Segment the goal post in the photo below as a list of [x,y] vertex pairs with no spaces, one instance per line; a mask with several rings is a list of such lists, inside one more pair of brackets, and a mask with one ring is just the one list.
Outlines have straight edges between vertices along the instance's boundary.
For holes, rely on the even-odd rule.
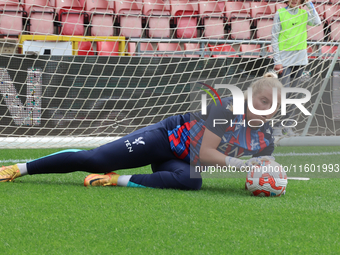
[[[171,116],[201,109],[199,92],[192,90],[204,83],[214,87],[220,84],[232,84],[245,91],[252,81],[274,68],[273,49],[271,43],[273,18],[278,9],[286,6],[286,2],[278,1],[259,2],[253,1],[215,1],[169,0],[107,1],[101,0],[85,1],[46,1],[46,5],[39,5],[29,1],[16,6],[14,1],[5,0],[0,22],[0,148],[92,148],[114,140],[143,127],[153,124]],[[277,138],[277,144],[282,146],[331,144],[340,146],[340,64],[339,60],[340,22],[340,5],[334,1],[315,3],[315,9],[321,20],[321,25],[315,27],[307,26],[308,62],[303,79],[296,86],[308,90],[312,97],[304,106],[313,115],[307,116],[297,109],[292,117],[297,123],[293,130],[297,136]],[[230,91],[218,88],[217,93],[223,97],[231,95]],[[307,10],[306,5],[301,8]]]

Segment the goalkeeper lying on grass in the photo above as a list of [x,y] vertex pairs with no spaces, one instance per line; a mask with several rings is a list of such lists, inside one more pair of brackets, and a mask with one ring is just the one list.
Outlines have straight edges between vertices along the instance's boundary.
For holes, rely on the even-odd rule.
[[[29,175],[53,173],[66,173],[78,171],[83,171],[94,173],[87,176],[84,181],[84,186],[106,186],[111,185],[116,186],[166,188],[189,190],[200,190],[202,183],[201,174],[194,171],[194,165],[209,165],[230,166],[238,168],[261,163],[258,157],[271,155],[274,149],[274,140],[272,136],[272,129],[266,120],[271,119],[276,112],[265,116],[258,116],[250,112],[246,100],[245,104],[246,114],[240,115],[232,115],[232,98],[222,98],[222,105],[209,105],[207,109],[208,115],[202,115],[198,113],[190,113],[170,117],[156,124],[138,130],[120,139],[91,150],[66,150],[22,164],[1,167],[0,172],[0,182],[6,182],[25,175]],[[278,88],[278,101],[282,85],[274,74],[269,73],[262,78],[257,80],[252,84],[253,92],[252,96],[254,108],[258,110],[269,110],[272,105],[272,87]],[[119,175],[112,172],[121,169],[127,169],[145,166],[151,164],[153,174]],[[213,126],[213,119],[233,120],[233,123],[246,123],[230,125],[230,121],[226,124]],[[237,158],[245,155],[252,155],[251,160],[245,161]],[[251,127],[247,124],[249,120],[253,120],[250,125],[262,127]]]

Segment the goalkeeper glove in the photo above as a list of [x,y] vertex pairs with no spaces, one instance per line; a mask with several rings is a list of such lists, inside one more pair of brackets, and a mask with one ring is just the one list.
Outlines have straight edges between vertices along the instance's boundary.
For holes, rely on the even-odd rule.
[[263,161],[275,161],[275,158],[272,156],[262,156],[258,157],[254,157],[250,159],[245,162],[246,166],[250,166],[254,165],[261,166]]
[[241,167],[245,167],[244,168],[249,165],[251,165],[251,163],[247,161],[251,161],[250,160],[246,161],[247,160],[243,160],[236,158],[228,156],[224,158],[226,159],[225,160],[226,166],[236,167],[237,169],[241,169]]
[[275,161],[275,157],[271,156],[259,156],[261,157],[256,157],[258,158],[262,161],[267,161],[265,160],[270,161]]
[[248,160],[243,160],[236,158],[228,156],[226,157],[225,158],[225,162],[227,166],[234,166],[238,169],[241,169],[241,167],[245,167],[250,166],[248,167],[255,165],[261,166],[262,165],[262,161],[268,160],[273,161],[275,161],[275,158],[272,156],[266,156],[254,157]]

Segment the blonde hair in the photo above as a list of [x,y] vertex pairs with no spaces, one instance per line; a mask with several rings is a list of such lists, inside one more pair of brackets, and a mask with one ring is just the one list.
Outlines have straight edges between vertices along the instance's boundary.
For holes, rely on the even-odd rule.
[[[272,72],[267,72],[262,77],[251,84],[250,86],[252,89],[252,91],[253,95],[261,91],[266,88],[277,88],[279,93],[281,94],[281,90],[283,87],[282,83],[278,80],[278,77],[276,73]],[[248,94],[245,90],[244,95],[245,99],[247,99],[247,96]]]

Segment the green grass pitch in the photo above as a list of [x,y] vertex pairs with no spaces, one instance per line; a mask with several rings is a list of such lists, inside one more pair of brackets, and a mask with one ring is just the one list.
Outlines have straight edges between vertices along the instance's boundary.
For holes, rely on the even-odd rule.
[[[335,175],[331,178],[313,178],[309,181],[289,180],[286,196],[275,198],[259,198],[250,196],[244,189],[245,178],[204,178],[201,191],[164,190],[116,187],[99,187],[85,188],[82,183],[87,173],[79,172],[70,174],[25,176],[12,183],[0,183],[0,254],[339,254],[339,240],[340,202],[339,195],[340,179]],[[276,160],[284,165],[319,164],[339,164],[340,147],[284,147],[275,149]],[[47,150],[0,150],[0,160],[3,165],[8,165],[24,159],[34,159],[59,150],[53,149]],[[150,167],[120,171],[121,174],[150,173]],[[297,154],[301,156],[289,156],[289,153]]]

